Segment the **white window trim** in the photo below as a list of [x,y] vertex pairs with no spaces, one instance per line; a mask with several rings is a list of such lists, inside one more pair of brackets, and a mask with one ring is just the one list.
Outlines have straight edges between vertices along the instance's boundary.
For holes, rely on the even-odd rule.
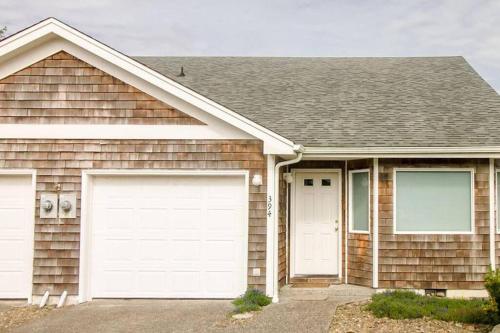
[[495,213],[494,211],[495,227],[495,232],[496,234],[500,234],[500,226],[498,216],[498,202],[499,204],[498,189],[499,184],[498,182],[499,180],[498,173],[500,173],[500,168],[495,168],[495,181],[494,192],[495,190],[494,196],[495,200],[494,207]]
[[[450,234],[467,235],[471,235],[475,233],[475,199],[474,201],[475,193],[474,181],[475,177],[475,168],[448,168],[444,167],[442,168],[393,168],[393,233],[396,234]],[[397,172],[406,172],[404,171],[413,172],[458,172],[470,172],[471,176],[471,231],[397,231],[397,225],[396,216],[397,208],[396,197]]]
[[[371,220],[371,205],[372,207],[371,200],[371,174],[370,169],[359,169],[355,170],[349,170],[349,178],[348,182],[349,182],[348,204],[349,228],[349,233],[358,234],[370,234],[371,230],[370,224]],[[368,173],[368,230],[357,230],[353,228],[353,217],[352,196],[353,191],[352,188],[352,173]]]

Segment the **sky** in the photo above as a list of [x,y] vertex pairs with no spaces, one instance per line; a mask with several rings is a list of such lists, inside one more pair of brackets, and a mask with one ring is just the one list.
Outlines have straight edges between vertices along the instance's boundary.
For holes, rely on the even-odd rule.
[[129,55],[232,56],[330,56],[334,57],[355,56],[369,57],[392,56],[438,56],[463,55],[491,86],[500,92],[500,0],[266,0],[79,0],[0,0],[0,26],[7,26],[9,34],[52,16]]

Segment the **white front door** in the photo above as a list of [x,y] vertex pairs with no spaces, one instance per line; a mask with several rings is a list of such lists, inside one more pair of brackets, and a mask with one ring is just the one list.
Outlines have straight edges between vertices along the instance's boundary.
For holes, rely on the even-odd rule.
[[91,296],[98,298],[234,298],[246,290],[246,244],[247,224],[245,220],[246,202],[245,178],[241,176],[98,176],[93,180],[92,202],[91,285]]
[[297,172],[295,178],[295,196],[292,223],[292,247],[294,263],[292,275],[338,275],[338,259],[339,213],[339,172]]

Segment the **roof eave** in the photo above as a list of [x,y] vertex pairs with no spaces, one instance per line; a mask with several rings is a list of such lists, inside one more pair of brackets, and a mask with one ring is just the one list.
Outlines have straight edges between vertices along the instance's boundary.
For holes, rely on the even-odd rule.
[[500,146],[481,146],[459,147],[323,147],[305,146],[304,159],[350,159],[373,158],[500,158]]

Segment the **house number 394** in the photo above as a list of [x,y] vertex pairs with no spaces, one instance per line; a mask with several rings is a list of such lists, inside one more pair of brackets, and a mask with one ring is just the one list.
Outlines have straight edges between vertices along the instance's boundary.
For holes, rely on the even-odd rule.
[[268,198],[267,209],[267,213],[268,217],[271,217],[272,213],[272,209],[273,205],[272,200],[272,196],[269,196]]

